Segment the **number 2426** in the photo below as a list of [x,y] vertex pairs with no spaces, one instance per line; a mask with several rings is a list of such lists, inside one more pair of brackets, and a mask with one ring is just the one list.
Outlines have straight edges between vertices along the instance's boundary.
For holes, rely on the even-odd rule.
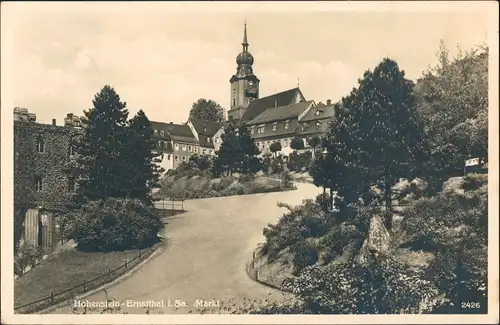
[[461,304],[461,308],[473,309],[477,309],[480,308],[480,303],[478,302],[462,302]]

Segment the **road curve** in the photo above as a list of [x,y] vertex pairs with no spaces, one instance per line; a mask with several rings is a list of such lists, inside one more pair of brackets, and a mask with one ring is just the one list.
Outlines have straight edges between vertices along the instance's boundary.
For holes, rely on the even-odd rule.
[[[107,290],[110,297],[122,302],[122,309],[129,313],[144,313],[146,309],[139,307],[132,307],[131,303],[151,301],[159,302],[163,301],[163,306],[149,308],[150,313],[174,314],[199,313],[194,304],[197,299],[221,301],[232,298],[237,302],[242,302],[244,298],[257,299],[265,299],[269,294],[277,298],[282,297],[281,293],[257,283],[250,279],[246,272],[245,267],[258,243],[264,240],[262,230],[269,223],[275,223],[286,209],[277,207],[277,201],[292,204],[298,204],[304,199],[313,197],[320,193],[319,189],[310,184],[298,183],[295,191],[194,200],[186,201],[186,213],[167,218],[164,234],[168,239],[167,244],[160,253],[129,277]],[[83,299],[95,303],[106,300],[104,292],[99,292]],[[51,312],[58,314],[72,313],[68,306]],[[185,302],[185,306],[175,307],[175,300]]]

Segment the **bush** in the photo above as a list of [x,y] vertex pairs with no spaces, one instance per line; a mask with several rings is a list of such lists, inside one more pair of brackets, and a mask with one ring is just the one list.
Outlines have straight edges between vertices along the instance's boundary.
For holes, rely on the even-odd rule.
[[74,214],[77,221],[74,233],[74,238],[78,245],[77,248],[84,251],[116,251],[130,249],[140,249],[154,244],[157,240],[157,234],[163,226],[161,219],[154,208],[136,199],[125,199],[109,198],[104,200],[89,202]]
[[444,292],[450,303],[446,308],[449,312],[458,313],[471,312],[460,307],[462,300],[481,302],[482,308],[474,312],[486,312],[487,293],[487,224],[488,220],[487,199],[488,194],[486,182],[486,178],[482,175],[470,175],[470,177],[464,177],[457,190],[444,192],[435,197],[421,199],[409,210],[402,224],[402,228],[412,238],[406,245],[415,248],[434,252],[436,257],[426,271],[427,277],[435,282],[437,287]]
[[42,250],[38,247],[30,243],[23,243],[18,249],[15,255],[14,262],[14,273],[18,276],[22,276],[25,272],[28,267],[32,268],[36,266],[42,259],[44,254]]
[[251,182],[251,181],[255,180],[255,175],[253,174],[241,174],[238,179],[238,182],[241,183]]
[[406,266],[391,258],[376,259],[372,258],[365,264],[360,264],[351,259],[348,263],[331,264],[324,268],[315,266],[305,268],[297,278],[289,278],[285,283],[285,287],[299,297],[302,303],[303,313],[318,314],[385,314],[414,313],[427,312],[435,309],[434,298],[438,295],[438,291],[431,282],[423,279],[421,275],[407,270]]
[[305,240],[301,240],[290,248],[293,255],[293,264],[296,272],[300,271],[306,267],[315,264],[318,260],[318,252],[314,244],[309,241]]
[[301,240],[312,237],[318,237],[327,232],[330,226],[330,221],[322,210],[321,207],[311,200],[305,200],[302,205],[294,207],[284,204],[278,203],[279,206],[289,209],[279,220],[276,225],[269,224],[263,231],[266,241],[266,248],[269,253],[271,260],[276,256],[278,252],[285,248],[296,244]]

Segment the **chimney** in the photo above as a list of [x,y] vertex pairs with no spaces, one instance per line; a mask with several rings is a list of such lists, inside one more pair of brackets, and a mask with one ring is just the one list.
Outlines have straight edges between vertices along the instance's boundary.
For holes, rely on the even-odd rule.
[[331,104],[331,99],[327,99],[327,105],[330,106]]
[[168,123],[171,124],[173,124],[173,122]]
[[72,119],[73,119],[73,113],[67,113],[67,118]]
[[52,125],[56,125],[56,119],[52,119]]

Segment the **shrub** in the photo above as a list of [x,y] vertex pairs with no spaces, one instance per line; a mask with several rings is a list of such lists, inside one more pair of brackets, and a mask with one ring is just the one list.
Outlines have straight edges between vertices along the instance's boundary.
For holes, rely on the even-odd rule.
[[486,178],[482,175],[470,175],[470,177],[464,177],[457,191],[446,191],[435,197],[422,199],[416,202],[414,206],[409,210],[402,224],[402,228],[412,237],[407,245],[414,248],[434,251],[436,256],[426,271],[427,277],[435,282],[437,287],[444,292],[450,303],[446,308],[449,312],[458,313],[470,312],[460,306],[464,300],[481,302],[482,309],[476,311],[485,311],[487,298],[487,225],[488,219]]
[[297,295],[302,302],[302,308],[305,313],[318,314],[373,314],[416,313],[433,310],[434,306],[433,301],[438,292],[431,282],[424,279],[420,274],[411,272],[402,264],[391,258],[376,259],[372,258],[365,264],[360,264],[352,260],[346,263],[336,264],[331,264],[323,268],[314,266],[305,268],[297,278],[291,278],[285,281],[285,287]]
[[296,272],[300,271],[306,267],[315,264],[318,260],[318,252],[314,244],[309,241],[303,239],[291,247],[291,251],[293,255],[293,264]]
[[141,201],[136,199],[125,199],[109,198],[104,200],[90,202],[75,213],[77,221],[74,234],[74,238],[78,245],[78,249],[86,251],[113,251],[143,248],[153,244],[157,241],[157,234],[163,225],[161,219],[153,207],[145,204]]
[[42,260],[43,256],[43,251],[38,247],[30,243],[25,243],[20,246],[16,252],[14,260],[14,273],[19,276],[23,275],[28,267],[33,268]]
[[239,184],[240,183],[244,183],[249,182],[255,180],[255,175],[253,174],[241,174],[238,179]]
[[279,220],[276,225],[269,224],[263,231],[266,241],[266,245],[271,259],[275,257],[280,250],[293,245],[304,239],[312,237],[318,237],[327,232],[329,228],[329,220],[321,208],[321,207],[311,200],[304,200],[303,204],[298,206],[293,207],[279,202],[278,206],[287,208],[288,210]]
[[325,236],[321,238],[319,244],[322,249],[325,253],[324,258],[325,262],[327,263],[342,255],[344,248],[348,247],[348,246],[353,244],[359,247],[362,245],[364,238],[364,234],[357,229],[354,225],[345,222],[337,226],[334,226]]

